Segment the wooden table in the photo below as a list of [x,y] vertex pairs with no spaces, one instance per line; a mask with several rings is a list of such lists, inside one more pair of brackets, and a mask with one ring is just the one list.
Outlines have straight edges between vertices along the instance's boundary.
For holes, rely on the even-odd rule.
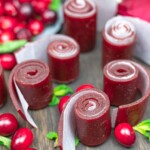
[[[94,85],[98,88],[102,89],[103,85],[103,73],[101,67],[101,42],[100,33],[97,39],[97,44],[95,49],[91,52],[83,54],[81,54],[80,61],[80,75],[76,81],[68,85],[74,89],[81,84],[86,83],[90,83]],[[35,111],[30,111],[31,114],[38,126],[38,129],[31,129],[34,133],[34,143],[33,141],[32,147],[37,148],[37,150],[54,150],[53,146],[54,142],[49,140],[46,138],[46,134],[50,131],[55,131],[57,132],[58,123],[59,119],[59,113],[57,107],[48,107],[41,110]],[[113,130],[112,133],[110,137],[103,145],[96,147],[89,148],[81,144],[75,149],[80,150],[100,150],[98,149],[105,150],[129,150],[128,148],[125,148],[118,144],[114,138],[113,134]],[[12,113],[17,117],[19,121],[20,127],[30,127],[18,114],[14,108],[10,99],[9,97],[4,107],[0,109],[0,113],[8,112]],[[146,138],[141,135],[137,133],[137,139],[135,144],[130,150],[149,150],[150,148],[150,143]],[[149,102],[144,118],[149,118],[150,114],[150,104]],[[9,77],[9,72],[5,72],[5,77],[7,82]],[[5,150],[5,148],[1,147],[0,146],[0,150]],[[137,60],[134,61],[138,61],[140,64],[141,62]],[[56,86],[56,83],[52,85]]]

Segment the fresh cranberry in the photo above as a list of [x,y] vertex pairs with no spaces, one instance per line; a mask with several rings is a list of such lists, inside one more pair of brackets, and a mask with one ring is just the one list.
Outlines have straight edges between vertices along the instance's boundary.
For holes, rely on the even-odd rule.
[[19,129],[18,129],[15,133],[12,138],[11,146],[11,150],[24,150],[26,149],[32,144],[33,140],[33,134],[30,129],[26,128],[21,128]]
[[0,18],[0,28],[4,30],[13,30],[13,29],[16,25],[17,24],[17,20],[11,17],[7,16],[4,16]]
[[1,17],[4,13],[3,3],[4,2],[0,1],[0,15]]
[[16,59],[14,55],[12,54],[2,54],[0,59],[2,60],[0,61],[3,68],[7,70],[11,70],[16,64]]
[[5,136],[10,136],[11,135],[17,130],[18,126],[18,122],[16,118],[13,114],[9,113],[3,113],[5,114],[1,114],[0,117],[0,135]]
[[33,35],[37,35],[43,31],[44,27],[44,26],[42,22],[38,20],[33,20],[29,22],[28,28],[32,34]]
[[126,147],[130,147],[135,143],[136,137],[135,133],[132,127],[132,126],[127,123],[121,123],[115,128],[114,133],[115,137],[118,142],[122,145]]
[[55,11],[49,10],[45,10],[41,15],[42,21],[46,24],[52,24],[56,22],[57,18],[57,13]]
[[14,28],[14,33],[16,33],[21,29],[26,28],[26,24],[21,22],[17,24]]
[[31,4],[29,3],[24,3],[20,6],[19,13],[19,17],[24,20],[24,19],[28,19],[32,17],[33,15],[33,9]]
[[80,91],[84,89],[90,89],[95,87],[91,84],[83,84],[79,86],[76,90],[76,92]]
[[16,16],[17,14],[17,9],[13,3],[14,2],[8,2],[10,1],[4,3],[4,11],[6,15],[12,16]]
[[4,43],[15,39],[15,35],[13,31],[9,31],[5,30],[7,31],[2,31],[0,35],[0,43]]
[[29,41],[31,41],[32,37],[32,36],[31,32],[27,29],[25,28],[23,28],[19,30],[16,34],[16,38],[19,39],[25,39]]
[[64,96],[60,99],[60,103],[58,105],[59,112],[61,113],[63,110],[70,97],[71,96]]
[[33,0],[32,2],[32,6],[33,6],[35,12],[39,14],[40,14],[49,8],[48,7],[49,4],[42,1]]

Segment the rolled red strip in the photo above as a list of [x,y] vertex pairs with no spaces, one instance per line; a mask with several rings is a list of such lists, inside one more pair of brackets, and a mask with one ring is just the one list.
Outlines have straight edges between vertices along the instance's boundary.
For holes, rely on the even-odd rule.
[[137,88],[138,72],[139,72],[138,70],[132,63],[125,60],[121,60],[117,61],[112,61],[107,64],[104,68],[104,92],[108,95],[110,102],[111,105],[118,106],[131,103],[132,102],[135,100],[135,97],[137,93]]
[[79,56],[80,50],[79,46],[76,41],[71,38],[67,36],[58,35],[48,46],[48,51],[47,49],[48,54],[49,66],[52,73],[52,77],[54,81],[61,83],[66,83],[74,81],[78,76],[79,74]]
[[131,59],[132,57],[133,46],[135,42],[135,40],[136,34],[134,26],[129,22],[119,17],[115,18],[113,18],[107,22],[103,31],[103,35],[102,37],[103,41],[102,52],[102,64],[103,66],[107,64],[109,62],[118,59]]
[[4,72],[2,67],[0,64],[0,107],[2,107],[5,103],[7,99],[7,93],[5,81],[4,76]]
[[95,89],[86,89],[81,91],[80,91],[71,96],[68,103],[63,111],[60,119],[58,132],[59,136],[59,141],[60,149],[63,150],[67,150],[71,149],[74,150],[75,147],[73,137],[75,133],[75,131],[77,131],[77,135],[82,143],[86,145],[93,146],[99,145],[103,143],[107,140],[110,135],[111,131],[110,110],[110,103],[108,98],[106,94],[103,92],[99,90]]
[[40,109],[47,106],[49,103],[51,99],[52,95],[52,89],[51,76],[50,71],[48,65],[40,61],[36,60],[29,60],[31,61],[26,61],[17,65],[13,70],[11,73],[9,80],[9,90],[11,99],[17,110],[17,111],[21,111],[22,114],[24,114],[22,108],[20,104],[20,100],[18,98],[18,94],[17,96],[16,89],[14,83],[15,81],[23,96],[27,102],[29,106],[29,109]]
[[96,39],[96,21],[97,13],[96,6],[94,1],[86,0],[69,0],[64,3],[63,11],[64,11],[64,33],[72,37],[78,42],[80,46],[81,52],[85,52],[90,51],[94,48]]

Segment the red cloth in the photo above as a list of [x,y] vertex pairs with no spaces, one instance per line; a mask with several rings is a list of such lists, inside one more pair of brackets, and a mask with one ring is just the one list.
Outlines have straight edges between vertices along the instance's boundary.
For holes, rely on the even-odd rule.
[[119,4],[118,9],[118,14],[124,15],[125,16],[129,16],[138,17],[142,19],[150,22],[150,0],[123,0],[123,2]]

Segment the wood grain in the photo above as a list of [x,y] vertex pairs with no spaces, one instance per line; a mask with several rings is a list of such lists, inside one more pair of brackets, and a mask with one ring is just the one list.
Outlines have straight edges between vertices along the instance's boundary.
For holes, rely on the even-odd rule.
[[[92,52],[81,54],[80,59],[80,74],[77,80],[69,85],[71,87],[75,90],[78,85],[85,83],[90,83],[94,85],[98,88],[102,89],[103,85],[103,73],[101,67],[101,42],[100,33],[97,37],[97,43],[95,48]],[[47,132],[52,131],[57,131],[58,124],[59,118],[59,113],[57,107],[48,107],[41,110],[35,111],[30,111],[31,114],[38,126],[38,129],[31,129],[34,133],[34,143],[31,145],[38,150],[54,150],[53,146],[54,142],[47,139],[46,136]],[[128,148],[125,148],[116,142],[113,136],[113,130],[111,135],[107,142],[100,146],[90,148],[85,146],[81,144],[75,149],[79,150],[100,150],[98,149],[105,150],[129,150]],[[17,117],[19,121],[20,127],[30,127],[18,114],[14,108],[11,101],[9,97],[8,98],[7,102],[4,107],[0,109],[0,113],[8,112],[12,113]],[[141,135],[137,133],[137,139],[135,144],[130,150],[148,150],[150,146],[150,142],[142,136]],[[150,114],[150,102],[147,107],[147,109],[144,118],[149,118]],[[5,77],[6,81],[8,81],[9,75],[10,72],[6,71],[5,73]],[[5,150],[5,148],[0,146],[0,150]],[[142,63],[138,60],[134,59],[136,61],[140,63]],[[56,85],[54,82],[53,84],[54,88]],[[150,69],[147,65],[148,70],[150,70]]]

